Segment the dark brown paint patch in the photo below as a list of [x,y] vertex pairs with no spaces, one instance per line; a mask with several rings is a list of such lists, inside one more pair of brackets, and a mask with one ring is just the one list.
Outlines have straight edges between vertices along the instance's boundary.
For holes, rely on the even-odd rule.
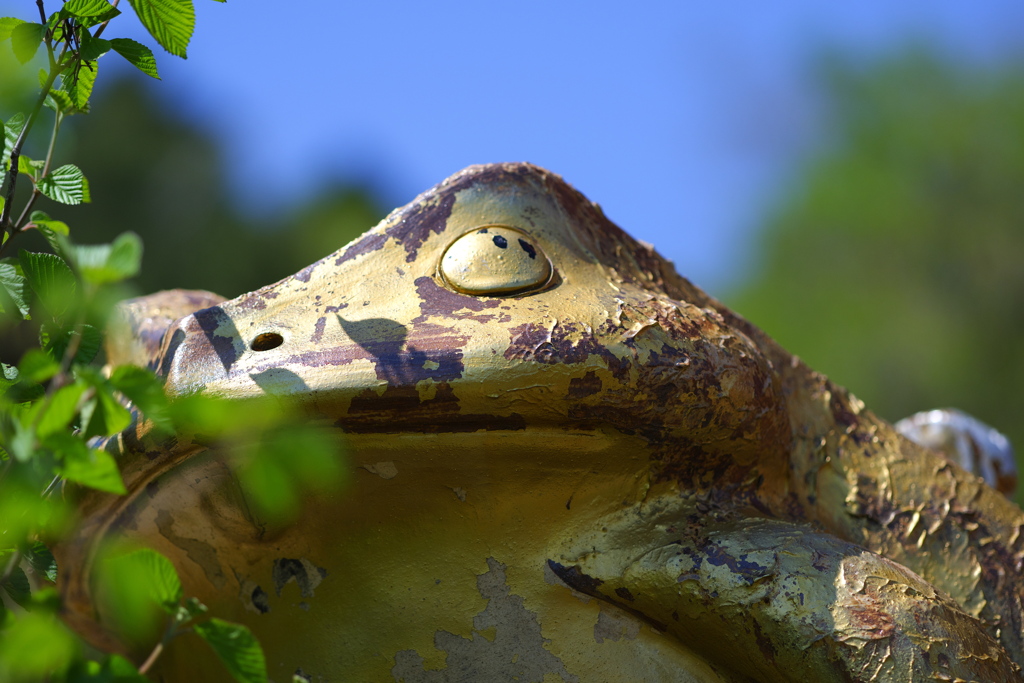
[[616,595],[625,600],[632,602],[636,600],[629,589],[625,587],[618,587],[614,591]]
[[326,322],[326,316],[321,316],[315,324],[314,332],[310,339],[310,343],[319,343],[324,333]]
[[299,587],[301,595],[306,598],[313,596],[315,587],[327,576],[327,570],[321,567],[316,566],[309,562],[298,559],[288,558],[279,558],[274,561],[272,572],[272,579],[277,595],[281,595],[282,590],[287,583],[294,581]]
[[424,276],[416,279],[415,284],[420,301],[421,315],[413,320],[413,324],[426,321],[435,316],[460,319],[469,318],[478,319],[483,317],[488,320],[494,316],[475,316],[471,313],[494,308],[502,303],[502,299],[488,298],[482,298],[453,292],[439,285],[430,277]]
[[602,381],[593,371],[589,371],[582,377],[572,378],[569,385],[568,394],[568,399],[579,400],[597,394],[602,390]]
[[317,262],[306,267],[293,275],[293,279],[300,281],[304,283],[308,283],[314,270],[323,261],[317,261]]
[[373,232],[365,235],[348,246],[342,254],[335,261],[335,266],[339,266],[346,262],[364,254],[370,253],[378,250],[384,245],[388,237],[385,233]]
[[348,416],[337,421],[336,425],[351,433],[454,433],[483,431],[520,431],[526,428],[524,417],[516,413],[505,416],[485,414],[460,413],[461,408],[452,388],[444,381],[437,385],[434,398],[421,400],[415,387],[388,387],[381,396],[371,389],[367,389],[353,399],[349,407]]
[[604,582],[600,579],[584,574],[575,566],[566,566],[549,559],[547,563],[549,567],[554,573],[560,579],[568,586],[582,593],[597,597],[603,597],[599,592],[599,588]]
[[[234,342],[237,337],[233,321],[219,305],[198,311],[193,314],[193,318],[204,334],[226,371],[234,364],[238,357]],[[234,334],[230,336],[222,336],[215,331],[225,323]]]
[[609,362],[610,366],[618,366],[619,360],[593,334],[577,323],[568,322],[556,325],[553,330],[538,323],[528,323],[510,328],[510,344],[503,356],[508,360],[517,360],[532,361],[548,364],[572,364],[585,362],[592,355],[597,355]]
[[386,230],[386,235],[395,238],[407,252],[406,261],[411,262],[415,260],[419,249],[431,233],[438,234],[444,231],[456,197],[456,189],[448,187],[436,194],[432,191],[424,200],[403,211],[397,223]]

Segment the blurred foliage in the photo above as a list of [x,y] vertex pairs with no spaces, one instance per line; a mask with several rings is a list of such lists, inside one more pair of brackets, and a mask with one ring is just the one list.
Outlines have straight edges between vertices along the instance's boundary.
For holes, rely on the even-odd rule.
[[800,172],[761,233],[762,267],[726,301],[815,368],[854,391],[872,410],[891,421],[918,411],[940,407],[958,407],[1003,431],[1024,453],[1024,217],[1024,69],[1014,66],[983,70],[953,66],[933,54],[911,52],[860,68],[834,61],[824,76],[834,137]]
[[[108,500],[139,491],[137,477],[126,483],[118,466],[125,458],[113,437],[133,424],[146,424],[153,439],[180,444],[184,434],[203,434],[200,445],[224,451],[254,512],[269,523],[293,520],[308,490],[335,493],[343,475],[336,432],[305,424],[306,418],[267,400],[236,404],[197,394],[169,402],[160,379],[147,369],[125,365],[102,369],[99,353],[111,308],[129,289],[122,282],[139,274],[144,248],[138,235],[124,228],[135,225],[166,251],[147,261],[155,275],[177,276],[197,268],[216,276],[233,272],[229,264],[247,264],[255,242],[274,255],[255,267],[297,269],[286,259],[306,256],[280,235],[247,240],[239,221],[224,205],[220,163],[208,139],[168,119],[137,90],[111,90],[129,99],[106,103],[110,113],[88,117],[71,154],[94,162],[105,206],[92,215],[96,230],[69,230],[81,215],[67,208],[91,203],[92,185],[78,165],[58,162],[69,153],[58,136],[66,119],[88,115],[101,57],[115,53],[148,76],[159,77],[152,49],[129,38],[99,38],[121,11],[105,0],[68,0],[49,16],[37,0],[41,22],[0,16],[0,44],[9,44],[19,68],[6,54],[0,58],[2,113],[0,139],[0,359],[0,409],[0,681],[147,682],[146,674],[170,640],[188,632],[206,642],[237,682],[267,683],[265,660],[260,645],[247,627],[217,619],[196,598],[186,598],[172,561],[146,548],[112,555],[101,549],[93,590],[106,597],[103,628],[121,629],[123,642],[141,646],[150,653],[139,665],[116,655],[87,648],[58,618],[64,609],[57,587],[72,567],[59,567],[47,544],[59,543],[77,524],[70,500],[92,488]],[[129,5],[156,43],[183,58],[195,24],[192,2],[156,4],[135,0]],[[337,208],[372,213],[368,200],[341,194],[319,204],[306,219],[319,227],[333,220]],[[60,214],[58,218],[36,208],[37,203]],[[90,137],[93,125],[107,138]],[[205,260],[194,257],[197,251],[213,255]]]

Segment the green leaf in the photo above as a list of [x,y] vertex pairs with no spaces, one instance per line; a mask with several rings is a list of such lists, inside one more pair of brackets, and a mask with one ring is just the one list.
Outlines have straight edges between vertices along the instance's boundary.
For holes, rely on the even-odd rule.
[[[76,332],[70,329],[66,329],[45,322],[40,328],[40,344],[45,352],[58,362],[62,359],[71,341],[72,337]],[[89,363],[94,359],[102,344],[102,335],[96,328],[90,325],[82,325],[77,333],[81,335],[73,362],[82,365]]]
[[24,355],[18,365],[18,377],[33,382],[43,382],[51,378],[60,371],[60,365],[40,349],[29,349]]
[[107,436],[115,434],[128,426],[131,422],[131,414],[125,407],[121,405],[109,391],[97,386],[98,391],[94,400],[86,404],[81,411],[82,424],[81,429],[86,439],[95,436]]
[[52,613],[39,610],[32,613],[21,616],[12,627],[5,630],[0,642],[0,662],[4,662],[4,673],[13,681],[36,681],[53,680],[53,672],[65,670],[78,651],[78,642]]
[[140,20],[149,32],[163,48],[172,54],[185,58],[187,47],[194,29],[195,18],[192,0],[129,0]]
[[84,63],[93,62],[103,55],[110,51],[112,47],[110,41],[104,39],[94,38],[89,34],[87,30],[83,30],[81,43],[80,58]]
[[96,284],[101,284],[120,281],[137,274],[141,263],[142,247],[141,239],[134,233],[126,232],[119,235],[111,244],[91,245],[75,245],[70,247],[70,253],[83,278],[87,281]]
[[195,625],[192,630],[210,645],[236,680],[242,683],[266,683],[267,678],[264,654],[258,642],[249,629],[239,624],[235,624],[212,617],[209,621]]
[[13,26],[10,34],[13,50],[17,59],[24,65],[33,58],[42,42],[45,30],[45,25],[36,23],[24,22]]
[[141,549],[106,561],[109,568],[121,575],[130,575],[146,585],[149,596],[169,614],[175,614],[183,595],[182,587],[174,566],[166,557],[150,549]]
[[149,370],[135,366],[127,365],[115,368],[111,374],[110,381],[111,385],[131,401],[133,405],[147,417],[159,426],[170,429],[170,424],[168,416],[167,399],[164,393],[161,379]]
[[9,118],[4,128],[4,150],[2,158],[3,171],[6,172],[9,168],[11,152],[24,126],[25,118],[23,114],[19,112]]
[[37,403],[41,408],[45,406],[36,426],[36,431],[39,438],[43,439],[56,432],[65,430],[74,418],[78,410],[79,401],[86,388],[83,384],[76,383],[63,387],[53,394],[48,403],[44,402]]
[[30,300],[30,287],[27,280],[19,271],[18,267],[10,262],[0,262],[0,294],[6,297],[0,296],[0,300],[7,298],[14,306],[21,318],[27,318],[29,314]]
[[30,564],[34,573],[42,577],[51,582],[56,582],[57,578],[57,564],[55,559],[50,550],[41,541],[35,541],[24,553]]
[[[8,579],[1,584],[4,590],[13,601],[20,606],[26,609],[31,609],[31,588],[27,577],[24,571],[20,567],[16,566]],[[8,556],[3,558],[5,565],[8,560]]]
[[66,255],[66,249],[67,241],[64,239],[67,233],[58,232],[62,230],[67,230],[67,226],[61,222],[57,221],[48,221],[42,224],[37,224],[37,228],[42,234],[53,250],[63,257]]
[[142,255],[142,242],[138,235],[132,232],[124,232],[114,240],[109,258],[105,266],[119,279],[129,278],[137,274],[140,268]]
[[138,673],[138,669],[129,661],[118,655],[112,655],[104,667],[114,676],[112,683],[150,683],[150,679]]
[[5,382],[7,387],[19,380],[19,372],[17,368],[8,364],[0,363],[0,386],[4,386]]
[[204,615],[208,612],[208,607],[196,598],[194,597],[189,597],[185,602],[184,609],[189,618],[192,619],[198,618]]
[[63,464],[58,470],[58,474],[69,480],[99,490],[122,495],[127,493],[116,462],[111,454],[104,451],[90,448],[79,438],[67,432],[59,432],[46,439],[46,445],[64,455]]
[[35,180],[39,172],[45,164],[43,160],[36,161],[24,155],[19,155],[19,172],[23,174],[27,175]]
[[81,18],[85,18],[102,16],[108,13],[113,9],[119,13],[110,3],[105,0],[67,0],[61,9],[66,15]]
[[[49,230],[54,233],[66,236],[69,234],[69,229],[66,223],[61,221],[53,220],[44,212],[40,211],[33,211],[30,217],[30,222],[35,225],[37,229],[43,230],[44,228]],[[55,248],[55,251],[60,251]],[[53,245],[51,240],[51,247]],[[49,237],[46,238],[50,241]]]
[[73,301],[77,292],[76,278],[64,260],[53,254],[21,251],[19,253],[19,260],[24,276],[46,310],[55,318],[59,318],[66,312]]
[[107,21],[121,14],[120,10],[112,7],[108,12],[88,18],[80,18],[76,20],[82,27],[89,28]]
[[157,79],[159,79],[155,57],[152,52],[147,46],[130,39],[120,38],[122,39],[112,39],[110,42],[112,49],[145,74]]
[[20,422],[16,422],[14,426],[14,433],[11,437],[6,445],[8,451],[14,456],[17,461],[24,463],[31,459],[35,452],[35,434],[30,425],[26,425]]
[[32,609],[40,608],[44,611],[50,613],[57,613],[61,608],[61,599],[56,587],[49,586],[35,589],[32,595]]
[[54,170],[38,181],[38,189],[47,197],[61,203],[72,205],[82,203],[85,198],[85,184],[84,175],[78,167],[72,164],[67,164]]
[[81,112],[73,103],[70,96],[65,90],[57,89],[51,89],[48,96],[44,102],[47,107],[55,111],[70,115]]
[[98,61],[84,61],[75,66],[75,70],[69,79],[71,84],[65,81],[67,91],[76,108],[82,111],[88,111],[88,102],[92,92],[98,71]]
[[25,23],[23,20],[12,17],[2,17],[0,20],[0,42],[11,37],[12,30],[19,25]]
[[0,383],[0,388],[6,388],[6,395],[2,398],[6,398],[8,404],[19,403],[28,403],[36,401],[45,395],[45,390],[40,384],[29,382],[16,380],[12,381],[12,376],[18,378],[17,369],[5,364],[0,363],[0,367],[4,368],[3,374],[4,376]]

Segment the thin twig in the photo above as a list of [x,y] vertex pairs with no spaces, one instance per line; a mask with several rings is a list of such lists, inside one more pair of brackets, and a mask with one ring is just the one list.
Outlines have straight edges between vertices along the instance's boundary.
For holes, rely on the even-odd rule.
[[[59,132],[63,117],[60,111],[57,111],[55,115],[54,127],[43,168],[40,174],[41,178],[45,177],[50,171],[56,140]],[[14,225],[15,230],[21,230],[35,203],[38,198],[42,193],[36,185],[33,192]]]
[[140,674],[145,675],[150,667],[154,664],[156,660],[162,652],[165,643],[161,640],[154,648],[143,664],[139,667],[138,671]]
[[43,492],[42,495],[43,498],[47,498],[51,492],[58,483],[62,481],[62,477],[60,475],[56,475],[51,481],[50,483]]
[[[7,172],[9,181],[2,214],[0,214],[0,229],[10,232],[12,238],[17,230],[10,222],[10,216],[15,193],[18,173],[18,164],[22,148],[28,133],[31,129],[42,107],[59,72],[59,68],[50,72],[32,111],[25,123],[11,151],[10,166]],[[7,245],[0,245],[0,251]]]
[[[101,24],[96,31],[93,36],[95,38],[99,38],[105,29],[110,20],[110,18]],[[119,0],[114,0],[111,4],[111,8],[116,8],[119,3]]]
[[167,644],[180,633],[189,631],[191,629],[185,629],[180,632],[178,628],[181,622],[176,618],[172,618],[166,629],[162,638],[156,645],[142,665],[139,666],[138,671],[140,674],[145,675],[155,662]]

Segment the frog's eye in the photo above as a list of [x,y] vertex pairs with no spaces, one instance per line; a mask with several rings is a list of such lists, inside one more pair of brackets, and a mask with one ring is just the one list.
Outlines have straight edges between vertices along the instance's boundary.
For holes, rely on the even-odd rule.
[[525,233],[514,228],[493,225],[475,229],[459,237],[448,247],[440,263],[440,273],[449,286],[459,292],[482,295],[513,294],[541,288],[550,281],[552,273],[551,263],[533,239]]

